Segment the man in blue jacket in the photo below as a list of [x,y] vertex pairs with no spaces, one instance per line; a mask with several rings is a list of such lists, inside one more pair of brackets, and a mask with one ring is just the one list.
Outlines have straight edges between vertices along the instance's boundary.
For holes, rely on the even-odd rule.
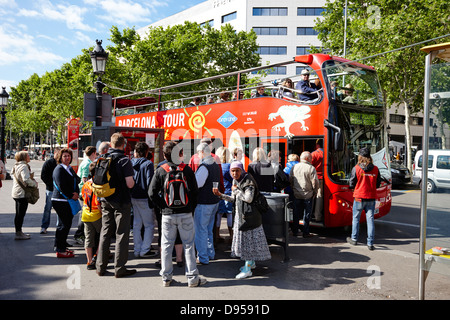
[[305,69],[303,69],[301,73],[301,80],[297,82],[296,86],[296,90],[298,90],[302,92],[303,93],[299,93],[299,99],[303,101],[310,101],[318,98],[318,92],[317,94],[318,89],[314,83],[310,83],[309,78],[310,74],[309,70]]
[[[131,191],[131,201],[133,209],[133,226],[134,248],[134,256],[137,258],[141,257],[142,258],[156,256],[155,252],[151,251],[151,245],[154,234],[154,220],[155,218],[153,210],[150,206],[148,191],[149,186],[154,173],[154,167],[153,162],[147,159],[149,151],[149,146],[144,142],[138,142],[135,147],[134,154],[134,158],[131,160],[133,165],[135,185]],[[142,237],[141,230],[144,226],[144,233]]]

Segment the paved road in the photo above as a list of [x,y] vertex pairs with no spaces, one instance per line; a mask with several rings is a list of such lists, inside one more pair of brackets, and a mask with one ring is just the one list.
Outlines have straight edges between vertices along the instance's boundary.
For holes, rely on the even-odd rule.
[[[14,241],[14,202],[10,196],[12,181],[7,179],[0,190],[0,299],[79,299],[83,300],[102,299],[130,300],[143,299],[204,301],[209,300],[299,300],[312,299],[335,300],[361,300],[418,299],[418,243],[416,227],[397,225],[392,220],[400,209],[393,207],[393,212],[385,218],[386,222],[376,222],[377,234],[381,234],[383,238],[377,239],[375,251],[369,251],[365,245],[351,246],[344,241],[348,233],[341,228],[328,230],[314,229],[317,235],[308,239],[290,237],[289,262],[283,263],[283,248],[271,245],[272,260],[258,264],[253,277],[241,280],[234,279],[242,262],[229,257],[230,251],[227,244],[218,244],[217,259],[208,265],[199,265],[200,274],[208,279],[208,284],[198,288],[188,288],[183,268],[174,267],[175,286],[163,288],[158,268],[154,264],[157,259],[133,259],[131,243],[128,266],[137,269],[137,274],[127,278],[115,279],[111,270],[108,276],[99,277],[92,271],[88,271],[85,266],[86,260],[82,246],[74,247],[76,255],[74,259],[57,259],[52,251],[56,218],[53,212],[51,226],[47,235],[39,235],[44,200],[44,185],[39,178],[41,197],[37,204],[29,206],[24,225],[24,231],[31,234],[31,240]],[[449,277],[431,272],[426,283],[426,299],[450,299]],[[34,160],[30,163],[38,178],[43,161]],[[70,243],[77,223],[76,217],[69,238]],[[226,237],[227,233],[224,219],[221,235]],[[8,169],[13,164],[9,159]],[[412,227],[415,231],[407,233]]]

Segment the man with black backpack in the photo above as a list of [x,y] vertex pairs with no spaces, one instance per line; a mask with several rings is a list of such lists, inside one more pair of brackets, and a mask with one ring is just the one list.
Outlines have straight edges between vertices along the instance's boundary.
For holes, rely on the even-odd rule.
[[167,162],[156,169],[149,188],[149,196],[153,203],[161,209],[162,216],[161,263],[161,269],[160,273],[163,281],[163,286],[168,287],[172,283],[173,271],[172,253],[178,230],[182,242],[186,260],[186,275],[189,287],[196,287],[207,282],[205,278],[200,278],[196,263],[194,239],[195,234],[194,229],[193,213],[197,203],[197,199],[198,189],[194,173],[191,168],[183,163],[183,150],[180,145],[172,141],[168,141],[164,146],[163,150],[164,156]]
[[[130,191],[134,185],[134,171],[130,159],[124,154],[125,143],[125,139],[123,135],[119,133],[114,133],[111,137],[111,147],[108,152],[104,156],[98,159],[94,178],[102,180],[100,176],[104,174],[110,177],[108,181],[112,194],[104,197],[99,196],[102,208],[102,227],[100,235],[100,239],[97,263],[97,274],[102,277],[105,273],[109,257],[109,250],[111,238],[115,235],[116,240],[115,251],[115,277],[119,278],[137,273],[135,269],[127,269],[125,266],[128,260],[128,252],[130,228],[131,216],[131,198]],[[105,159],[111,162],[106,172],[98,170],[99,164],[103,163]],[[95,186],[93,187],[94,194],[96,192]]]

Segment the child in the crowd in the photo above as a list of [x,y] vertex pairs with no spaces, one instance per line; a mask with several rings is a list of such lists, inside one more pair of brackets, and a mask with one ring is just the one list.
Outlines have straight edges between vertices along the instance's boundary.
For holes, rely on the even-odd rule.
[[[96,255],[98,248],[98,241],[102,225],[101,217],[102,217],[101,205],[93,191],[92,186],[92,179],[95,169],[95,161],[89,165],[89,180],[83,185],[81,193],[83,201],[82,216],[81,221],[84,222],[85,230],[85,248],[87,259],[87,270],[96,270],[95,261]],[[95,256],[94,253],[94,248],[95,250]]]

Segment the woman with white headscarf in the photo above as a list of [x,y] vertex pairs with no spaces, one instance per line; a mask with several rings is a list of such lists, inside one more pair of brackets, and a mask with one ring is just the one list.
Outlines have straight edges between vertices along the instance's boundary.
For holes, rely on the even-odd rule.
[[238,279],[248,278],[252,275],[251,269],[256,268],[255,261],[262,261],[271,259],[271,256],[263,228],[261,214],[252,203],[259,193],[257,185],[251,174],[246,173],[240,161],[233,161],[230,166],[230,173],[233,178],[232,195],[221,194],[217,189],[213,189],[214,194],[227,201],[233,202],[233,209],[235,216],[233,229],[233,239],[231,249],[231,257],[240,257],[240,259],[245,261],[245,265],[240,268],[240,273],[235,277]]

